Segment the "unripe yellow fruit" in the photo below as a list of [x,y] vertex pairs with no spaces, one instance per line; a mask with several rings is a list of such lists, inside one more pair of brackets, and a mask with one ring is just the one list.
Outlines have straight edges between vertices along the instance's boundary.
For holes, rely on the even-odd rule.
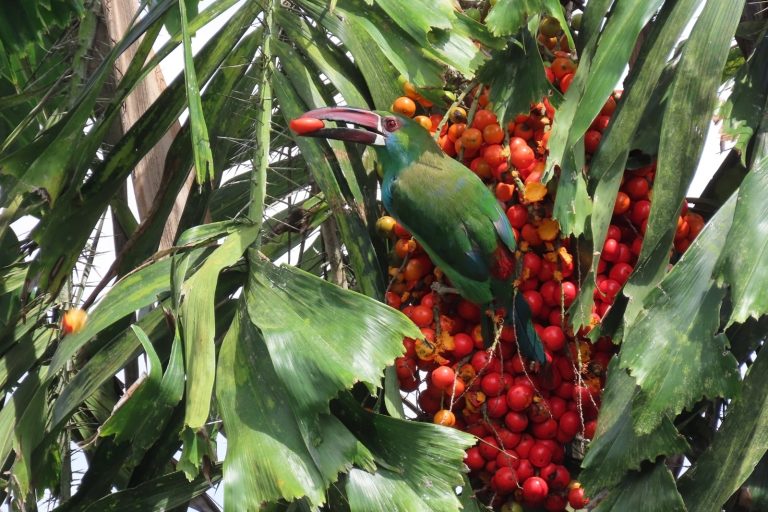
[[75,308],[65,312],[62,318],[62,329],[65,334],[76,333],[81,331],[85,326],[87,319],[87,312],[79,308]]
[[394,228],[396,224],[396,220],[392,217],[386,215],[379,218],[376,223],[376,227],[377,231],[383,235],[387,236],[393,233]]

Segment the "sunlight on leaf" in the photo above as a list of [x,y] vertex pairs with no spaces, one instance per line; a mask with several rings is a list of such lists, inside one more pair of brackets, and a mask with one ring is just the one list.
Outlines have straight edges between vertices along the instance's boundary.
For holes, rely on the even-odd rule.
[[738,23],[744,0],[735,0],[727,3],[707,3],[698,19],[684,48],[671,85],[662,124],[658,161],[654,181],[654,193],[642,248],[633,274],[625,287],[625,293],[636,306],[658,281],[667,265],[682,202],[702,154],[707,130],[717,98],[717,90],[720,84],[719,77],[729,49],[732,35]]
[[317,414],[327,411],[327,402],[340,391],[359,381],[378,387],[385,366],[392,363],[403,352],[402,339],[406,336],[417,338],[421,336],[420,331],[405,315],[373,299],[341,288],[291,267],[276,267],[269,263],[262,263],[253,269],[250,283],[246,290],[249,316],[262,332],[276,371],[302,414]]
[[739,374],[735,358],[726,348],[727,340],[723,334],[717,334],[720,321],[719,312],[725,291],[717,286],[712,276],[726,234],[731,226],[736,201],[734,195],[706,226],[675,266],[645,297],[641,311],[633,321],[626,326],[620,359],[621,367],[628,369],[642,390],[641,396],[634,402],[632,413],[636,420],[635,431],[642,434],[651,432],[667,417],[673,417],[703,397],[732,397],[739,387]]
[[[237,503],[239,507],[257,509],[263,502],[284,499],[291,501],[305,496],[316,506],[325,502],[324,489],[337,479],[338,472],[349,469],[353,463],[372,465],[371,455],[337,419],[331,415],[307,416],[300,411],[291,396],[283,379],[276,372],[266,345],[258,329],[252,324],[245,307],[241,307],[223,342],[218,364],[217,395],[228,439],[228,455],[224,464],[224,494],[226,503]],[[296,372],[290,379],[300,383],[305,381],[305,375]],[[295,347],[288,352],[298,353],[302,348]]]
[[185,424],[194,430],[202,428],[208,419],[210,401],[215,379],[215,347],[214,343],[215,323],[215,314],[214,293],[220,272],[225,268],[234,265],[259,235],[259,227],[246,224],[239,230],[229,235],[217,249],[207,257],[201,268],[185,281],[181,288],[182,297],[179,314],[183,334],[186,372],[186,405]]
[[768,154],[758,155],[759,160],[755,162],[739,189],[732,226],[723,245],[723,256],[716,271],[719,281],[730,285],[733,304],[733,310],[727,324],[742,323],[749,318],[757,319],[768,313],[768,203],[765,199],[768,192]]
[[340,401],[337,412],[342,420],[375,456],[377,467],[375,472],[356,468],[350,471],[346,486],[351,512],[388,512],[392,510],[405,510],[422,512],[459,510],[460,503],[454,489],[463,483],[463,466],[464,450],[474,443],[474,437],[455,429],[433,424],[401,420],[364,411],[349,399]]
[[179,3],[181,29],[183,37],[184,59],[184,71],[191,129],[192,144],[194,156],[197,181],[201,186],[206,180],[213,180],[215,171],[213,167],[213,158],[200,96],[200,90],[197,79],[191,45],[191,36],[189,32],[188,21],[186,10],[186,0]]

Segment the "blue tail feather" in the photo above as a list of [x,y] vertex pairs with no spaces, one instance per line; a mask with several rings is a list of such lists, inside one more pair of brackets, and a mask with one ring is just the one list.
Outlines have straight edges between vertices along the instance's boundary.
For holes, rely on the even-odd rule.
[[[531,311],[528,304],[520,293],[514,292],[514,300],[505,305],[507,311],[505,321],[506,325],[511,323],[514,327],[520,352],[528,359],[542,363],[546,362],[546,357],[542,343],[534,328]],[[494,338],[494,327],[492,318],[484,313],[481,319],[481,331],[486,349],[492,345]],[[489,305],[485,309],[489,309],[493,306]]]
[[516,333],[519,349],[525,357],[543,364],[546,360],[543,344],[534,328],[530,308],[521,293],[515,293],[513,308],[508,308],[507,317],[513,321]]

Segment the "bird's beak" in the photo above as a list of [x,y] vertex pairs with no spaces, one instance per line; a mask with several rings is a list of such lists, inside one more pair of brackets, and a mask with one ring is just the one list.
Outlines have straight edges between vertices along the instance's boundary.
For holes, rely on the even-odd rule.
[[[384,145],[385,141],[382,126],[382,118],[379,114],[367,110],[349,107],[326,107],[310,111],[295,119],[290,122],[290,127],[298,136],[315,137],[362,143],[368,145]],[[356,127],[326,127],[326,122],[335,122],[352,124]]]

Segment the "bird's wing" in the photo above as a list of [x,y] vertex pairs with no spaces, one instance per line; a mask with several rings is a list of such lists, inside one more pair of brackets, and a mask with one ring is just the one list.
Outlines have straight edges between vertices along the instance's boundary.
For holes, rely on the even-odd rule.
[[416,238],[431,256],[436,255],[442,260],[442,266],[448,266],[469,280],[487,282],[490,278],[490,258],[497,245],[497,214],[500,210],[494,197],[477,177],[456,161],[449,159],[426,158],[421,159],[402,172],[389,184],[386,192],[390,211]]

